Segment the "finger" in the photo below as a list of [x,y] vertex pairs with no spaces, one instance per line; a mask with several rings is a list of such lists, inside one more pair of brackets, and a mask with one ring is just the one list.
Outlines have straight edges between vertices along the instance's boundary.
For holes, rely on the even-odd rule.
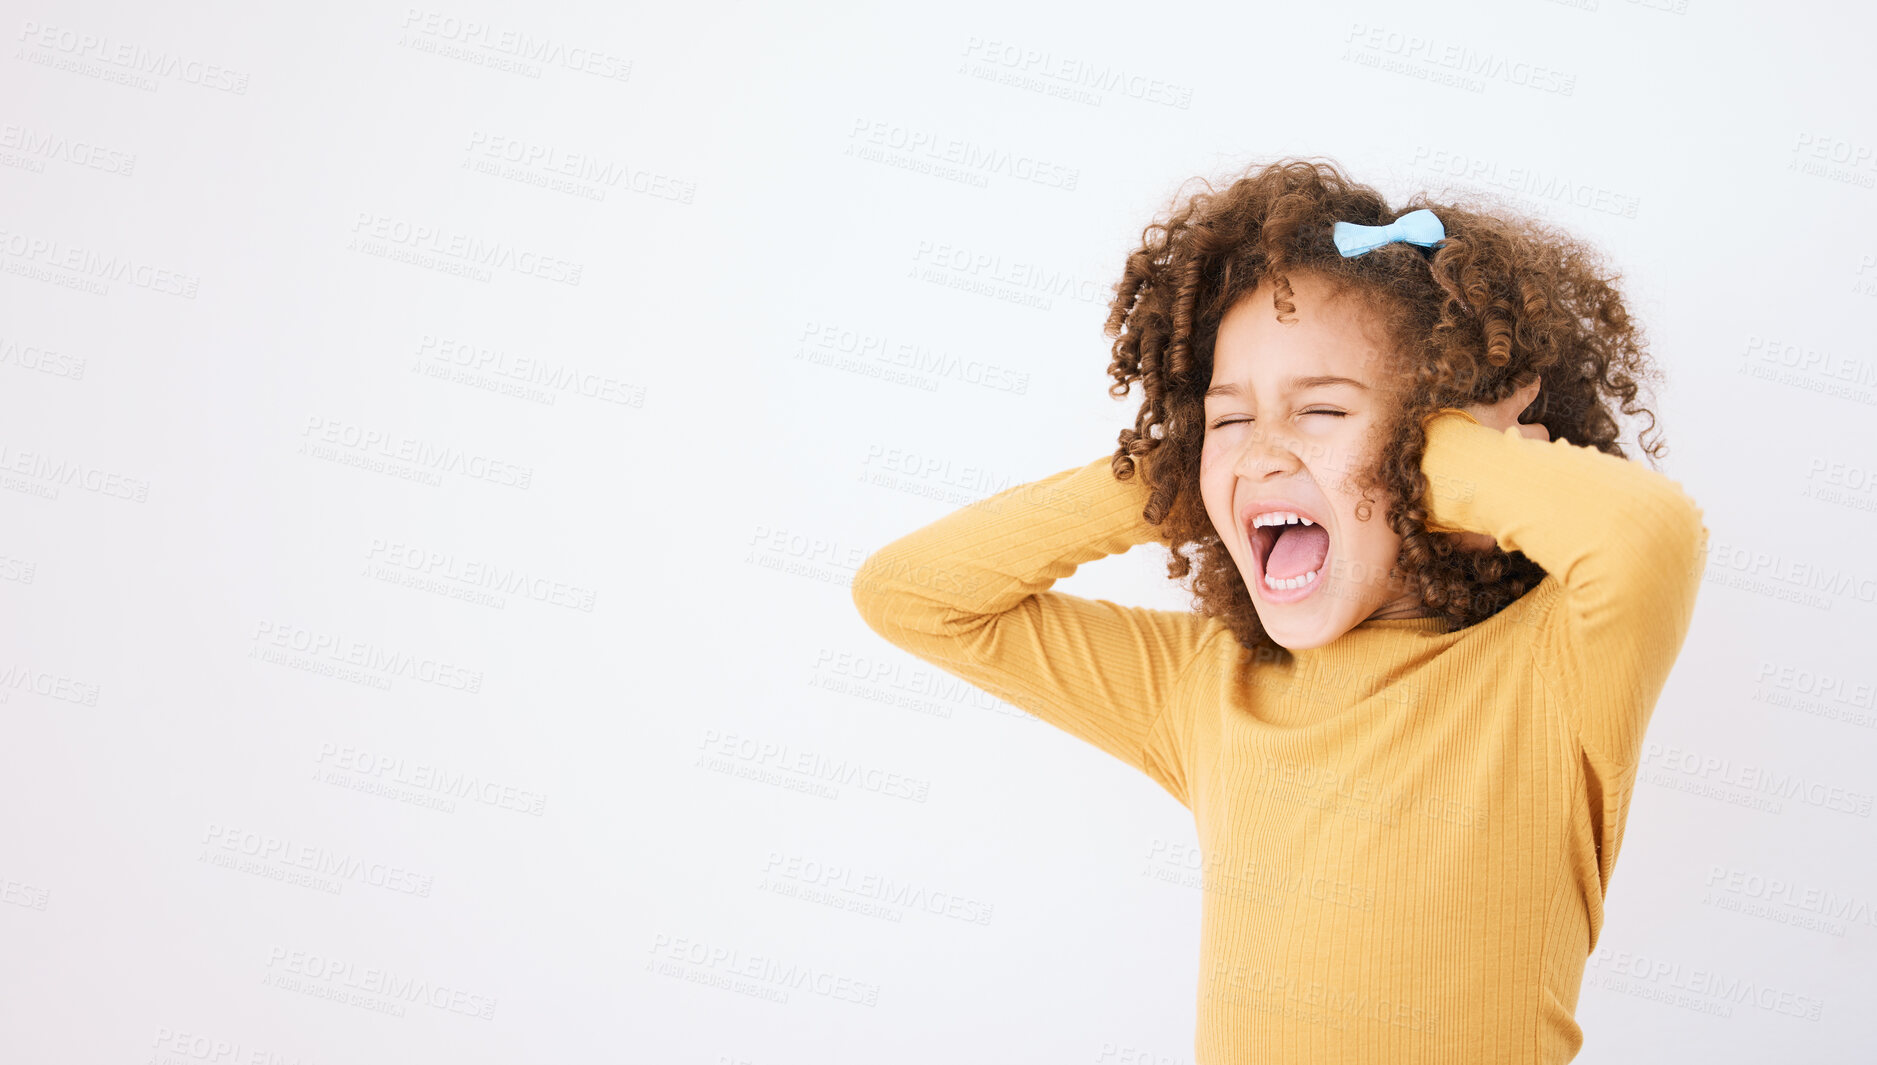
[[1496,547],[1496,540],[1487,534],[1469,532],[1456,535],[1455,546],[1461,550],[1475,552],[1490,551]]

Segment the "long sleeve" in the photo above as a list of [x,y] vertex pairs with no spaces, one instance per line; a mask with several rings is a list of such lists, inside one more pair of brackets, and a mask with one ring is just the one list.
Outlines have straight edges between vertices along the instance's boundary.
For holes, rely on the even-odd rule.
[[853,602],[869,626],[889,642],[1068,732],[1147,774],[1183,804],[1190,805],[1181,730],[1162,718],[1182,671],[1195,658],[1205,622],[1197,613],[1130,607],[1049,590],[1083,563],[1159,539],[1158,530],[1141,516],[1148,496],[1141,463],[1133,480],[1118,481],[1105,457],[965,506],[876,550],[862,565],[853,580]]
[[1602,925],[1601,895],[1608,889],[1622,844],[1645,731],[1690,625],[1709,539],[1701,510],[1676,481],[1636,463],[1562,440],[1543,441],[1522,436],[1515,426],[1495,432],[1463,411],[1444,407],[1424,420],[1428,441],[1422,468],[1430,480],[1430,529],[1491,533],[1506,549],[1520,551],[1543,567],[1560,586],[1549,611],[1536,620],[1535,662],[1552,685],[1582,752],[1582,797],[1589,823],[1599,897],[1589,903],[1589,936],[1593,946]]
[[1689,629],[1706,553],[1708,533],[1701,510],[1676,481],[1632,461],[1562,440],[1544,441],[1522,436],[1515,427],[1496,432],[1456,408],[1443,408],[1426,418],[1427,446],[1422,468],[1430,480],[1430,529],[1484,532],[1538,563],[1560,583],[1562,593],[1538,640],[1540,660],[1562,692],[1584,748],[1611,767],[1634,768],[1650,715]]

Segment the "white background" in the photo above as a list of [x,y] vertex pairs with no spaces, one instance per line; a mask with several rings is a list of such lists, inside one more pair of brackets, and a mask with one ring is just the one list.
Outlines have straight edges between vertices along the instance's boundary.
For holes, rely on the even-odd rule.
[[[1869,105],[1872,16],[1851,6],[1606,0],[1420,5],[486,5],[159,5],[27,1],[0,23],[0,987],[0,1056],[9,1062],[1190,1062],[1200,905],[1191,816],[1143,776],[885,645],[853,612],[847,582],[868,551],[968,501],[1108,454],[1139,398],[1108,399],[1106,301],[1125,254],[1182,181],[1285,155],[1328,156],[1396,198],[1421,188],[1489,192],[1592,240],[1620,270],[1668,380],[1657,396],[1673,475],[1703,506],[1714,549],[1691,636],[1655,717],[1606,926],[1582,993],[1583,1062],[1861,1062],[1877,1052],[1876,706],[1877,518],[1877,128]],[[1061,588],[1176,609],[1187,600],[1149,547],[1087,566]],[[1748,1002],[1717,997],[1707,974],[1757,989]]]

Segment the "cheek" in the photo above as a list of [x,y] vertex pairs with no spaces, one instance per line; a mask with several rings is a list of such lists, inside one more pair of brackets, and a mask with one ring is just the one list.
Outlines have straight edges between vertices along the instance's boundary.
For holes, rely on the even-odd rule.
[[1233,477],[1229,466],[1202,455],[1199,479],[1200,496],[1207,515],[1223,539],[1231,539],[1224,535],[1231,527]]
[[1351,503],[1360,496],[1357,487],[1358,475],[1366,468],[1370,458],[1369,452],[1356,441],[1338,439],[1315,442],[1317,454],[1312,464],[1315,473],[1327,493],[1350,497]]
[[1355,537],[1357,547],[1366,554],[1373,556],[1392,556],[1398,549],[1397,537],[1393,533],[1378,517],[1379,508],[1375,508],[1377,513],[1373,513],[1369,521],[1357,523]]
[[1202,468],[1200,484],[1200,493],[1207,514],[1217,530],[1223,530],[1227,526],[1221,522],[1227,522],[1225,515],[1229,513],[1231,505],[1229,485],[1220,483],[1217,478],[1206,477]]
[[1202,495],[1207,502],[1209,511],[1218,491],[1229,487],[1230,474],[1222,464],[1223,454],[1209,439],[1202,446],[1199,467],[1199,479]]
[[1399,552],[1399,538],[1380,516],[1381,509],[1378,504],[1372,511],[1368,522],[1356,522],[1348,544],[1350,559],[1363,581],[1381,580],[1393,567]]

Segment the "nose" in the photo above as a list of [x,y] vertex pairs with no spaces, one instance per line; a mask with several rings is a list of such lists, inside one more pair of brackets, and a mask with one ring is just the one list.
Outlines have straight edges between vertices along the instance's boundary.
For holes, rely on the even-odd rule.
[[1271,424],[1268,420],[1255,423],[1244,433],[1234,467],[1237,476],[1253,482],[1295,472],[1301,463],[1298,442],[1291,434],[1264,427]]

